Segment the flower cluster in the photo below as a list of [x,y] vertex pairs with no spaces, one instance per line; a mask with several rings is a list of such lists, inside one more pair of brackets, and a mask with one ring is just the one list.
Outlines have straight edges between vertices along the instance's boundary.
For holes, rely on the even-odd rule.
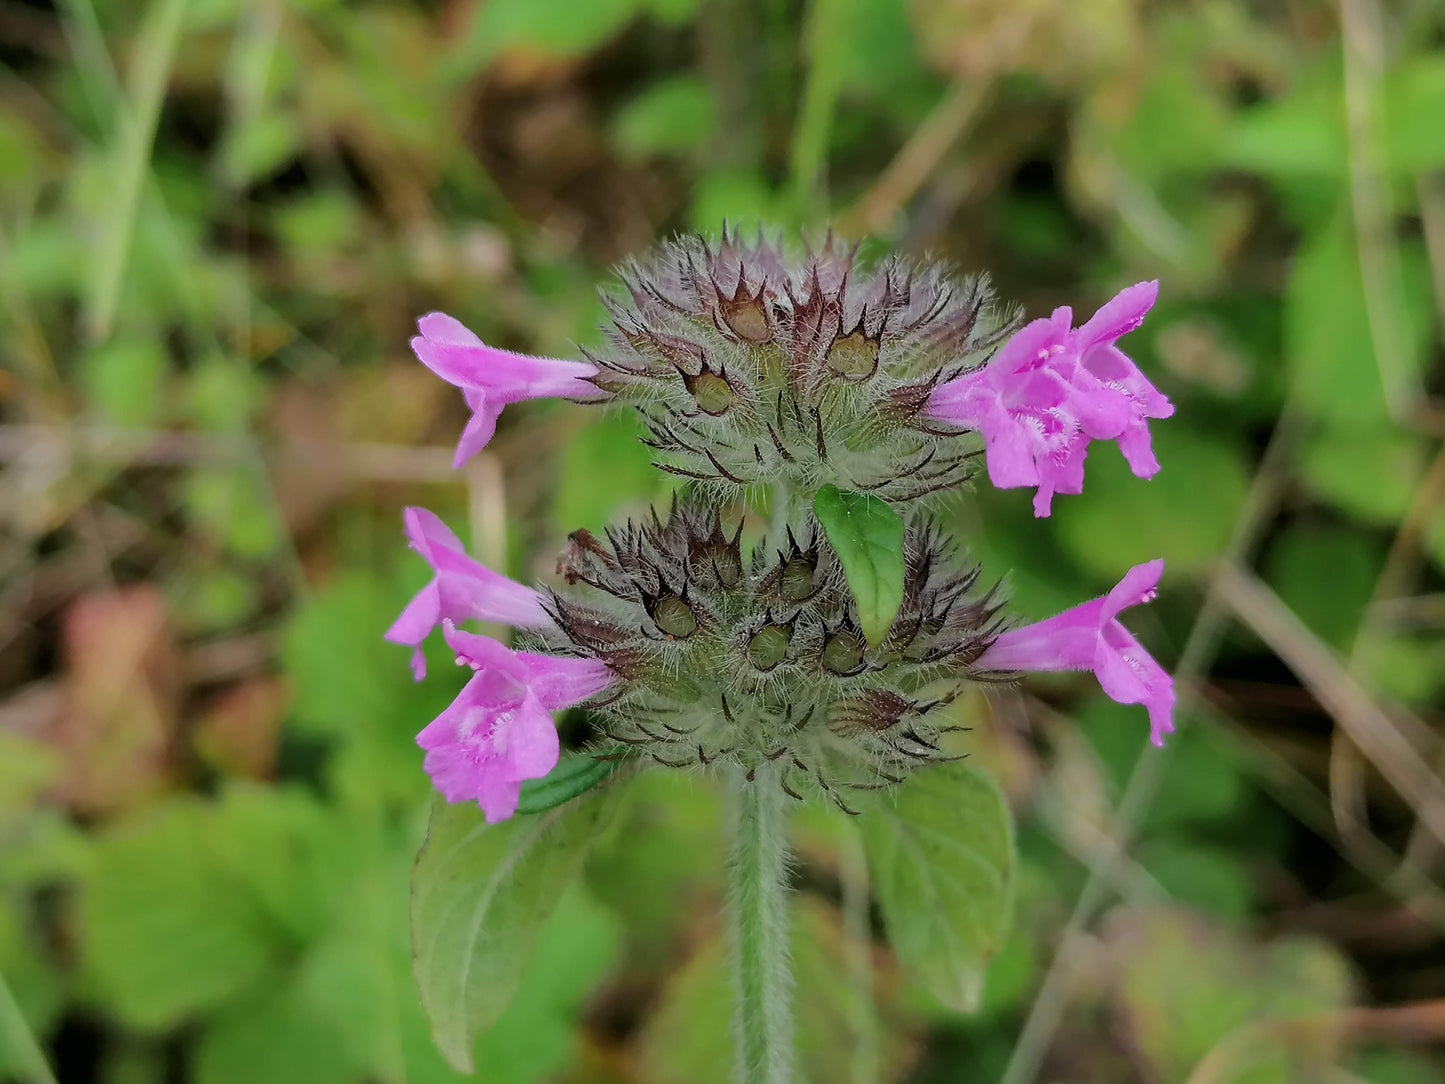
[[[1036,515],[1048,515],[1054,493],[1080,493],[1088,443],[1113,439],[1138,477],[1156,473],[1147,420],[1168,417],[1173,408],[1115,344],[1141,323],[1157,294],[1156,282],[1127,288],[1076,330],[1067,307],[1022,327],[992,301],[987,282],[895,258],[869,269],[832,240],[795,262],[766,240],[748,244],[725,232],[719,244],[685,237],[622,271],[625,297],[611,299],[608,348],[579,362],[530,357],[490,348],[449,316],[424,316],[412,347],[423,363],[462,391],[473,414],[456,453],[459,464],[486,444],[505,405],[539,396],[631,405],[646,417],[658,468],[688,480],[669,512],[595,536],[575,531],[559,559],[557,587],[531,589],[477,563],[438,518],[419,508],[405,512],[407,537],[435,574],[385,635],[413,649],[413,673],[424,677],[420,645],[437,626],[472,677],[454,703],[419,734],[427,772],[448,801],[477,800],[490,822],[513,815],[523,781],[548,775],[560,754],[551,712],[586,702],[610,743],[638,761],[675,768],[728,764],[748,780],[767,776],[797,798],[810,788],[852,813],[849,792],[887,787],[948,754],[939,738],[951,727],[940,709],[973,683],[1011,681],[1023,670],[1090,670],[1110,698],[1146,707],[1155,745],[1172,730],[1173,682],[1117,619],[1122,610],[1154,598],[1163,561],[1132,568],[1109,594],[1036,624],[1011,628],[999,599],[929,518],[930,497],[963,486],[980,454],[996,487],[1034,486]],[[823,484],[874,495],[904,516],[902,601],[885,635],[869,643],[841,561],[806,501]],[[746,502],[766,486],[789,520],[759,533]],[[520,629],[524,651],[457,627],[468,619]]]

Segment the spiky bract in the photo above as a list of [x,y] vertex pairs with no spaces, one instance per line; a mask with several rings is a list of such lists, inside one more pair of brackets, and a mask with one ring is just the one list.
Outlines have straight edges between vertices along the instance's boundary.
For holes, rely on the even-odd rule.
[[948,721],[936,710],[956,697],[970,678],[972,665],[992,643],[998,629],[991,593],[977,591],[978,570],[960,562],[940,533],[921,523],[909,525],[905,543],[906,577],[903,606],[887,637],[876,648],[866,644],[837,558],[812,520],[743,552],[740,529],[726,531],[717,512],[691,498],[674,504],[669,514],[609,532],[605,543],[584,532],[574,533],[558,567],[571,586],[552,593],[551,609],[559,631],[540,636],[546,649],[601,659],[624,679],[598,713],[608,736],[666,766],[680,768],[730,760],[751,774],[765,763],[780,765],[782,787],[795,794],[814,786],[848,810],[847,790],[893,784],[915,768],[943,757],[938,740]]
[[600,370],[591,381],[618,401],[637,406],[646,419],[659,468],[723,491],[754,485],[782,485],[806,493],[829,483],[903,503],[956,487],[966,479],[980,445],[922,414],[931,392],[939,385],[977,367],[1014,326],[1013,316],[998,309],[985,277],[956,278],[938,263],[917,265],[897,255],[869,268],[833,238],[794,261],[777,245],[761,236],[749,243],[725,229],[717,244],[698,237],[682,237],[621,270],[626,298],[610,298],[609,348],[587,356]]

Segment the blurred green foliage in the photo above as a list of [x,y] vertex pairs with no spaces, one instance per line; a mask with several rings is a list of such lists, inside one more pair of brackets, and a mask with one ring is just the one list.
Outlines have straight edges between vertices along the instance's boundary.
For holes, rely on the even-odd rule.
[[[368,0],[67,0],[0,4],[0,598],[0,976],[67,1083],[427,1082],[460,1079],[435,1049],[412,981],[405,899],[429,791],[412,737],[455,690],[447,652],[431,645],[432,680],[418,687],[381,633],[425,573],[402,547],[399,508],[426,502],[517,576],[548,575],[563,537],[666,498],[630,420],[546,405],[510,409],[483,471],[458,478],[447,469],[461,406],[405,355],[415,316],[440,307],[502,346],[567,355],[595,341],[605,267],[672,231],[736,220],[841,230],[990,272],[1001,294],[1038,316],[1063,303],[1084,315],[1122,284],[1161,278],[1160,307],[1127,345],[1179,411],[1154,429],[1163,472],[1145,485],[1104,447],[1089,462],[1087,491],[1035,522],[1023,491],[980,491],[948,513],[991,579],[1005,577],[1017,613],[1036,619],[1108,588],[1132,562],[1166,557],[1165,598],[1130,621],[1166,661],[1185,643],[1209,576],[1261,493],[1272,502],[1244,559],[1371,693],[1419,714],[1411,741],[1438,743],[1444,679],[1445,499],[1440,482],[1440,317],[1445,291],[1445,16],[1437,3],[1070,0]],[[1358,1044],[1327,1024],[1337,1009],[1437,997],[1442,955],[1438,849],[1413,841],[1409,805],[1372,782],[1358,793],[1388,854],[1410,853],[1426,881],[1407,891],[1354,835],[1328,717],[1253,635],[1230,634],[1167,758],[1076,995],[1052,1041],[1047,1080],[1184,1080],[1205,1058],[1228,1058],[1228,1081],[1438,1081],[1445,1067],[1387,1032]],[[962,1018],[908,982],[880,940],[871,946],[872,998],[845,981],[852,946],[839,905],[851,827],[817,808],[799,812],[796,947],[804,1080],[859,1080],[851,1053],[871,999],[879,1080],[999,1080],[1140,752],[1142,719],[1066,677],[971,705],[961,749],[995,772],[1021,820],[1016,927],[988,971],[978,1014]],[[707,781],[642,776],[578,889],[560,898],[512,1000],[471,1053],[486,1082],[723,1081],[729,1052],[719,919],[719,809]],[[71,629],[73,603],[121,584],[154,590],[170,620],[126,673],[111,674]],[[25,1072],[23,1043],[0,1026],[0,1080]],[[141,636],[139,619],[119,606],[106,645]],[[1322,1025],[1281,1033],[1269,1021],[1303,1013]],[[880,885],[883,922],[900,921],[899,903]],[[1259,473],[1271,435],[1285,452]]]

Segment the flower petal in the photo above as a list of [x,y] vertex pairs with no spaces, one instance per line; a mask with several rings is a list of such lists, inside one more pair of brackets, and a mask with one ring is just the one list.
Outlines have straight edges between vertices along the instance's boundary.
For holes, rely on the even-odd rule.
[[1139,327],[1158,298],[1159,280],[1150,280],[1127,287],[1099,309],[1075,334],[1077,342],[1082,349],[1100,342],[1112,342]]
[[1157,596],[1157,590],[1165,565],[1163,558],[1133,566],[1102,600],[1101,619],[1106,622],[1113,620],[1125,609],[1152,601]]
[[1160,471],[1160,465],[1152,449],[1152,440],[1147,424],[1140,422],[1127,427],[1117,438],[1117,444],[1132,472],[1137,478],[1150,479]]
[[434,579],[418,592],[384,634],[384,639],[390,643],[412,646],[422,643],[441,619],[441,601],[437,583]]
[[550,711],[556,711],[591,698],[604,690],[616,680],[616,676],[606,664],[596,659],[565,658],[515,651],[514,656],[527,673],[529,682],[544,707]]
[[1059,307],[1047,318],[1042,318],[1029,322],[1009,339],[990,362],[984,371],[998,388],[1007,387],[1019,374],[1035,370],[1052,356],[1065,349],[1068,340],[1071,311],[1068,307]]
[[555,724],[551,716],[542,706],[535,695],[528,695],[511,719],[506,739],[507,743],[505,757],[506,769],[512,779],[521,780],[541,778],[549,773],[559,760],[560,744]]
[[986,464],[990,480],[996,488],[1003,489],[1037,485],[1040,477],[1034,459],[1034,449],[1027,427],[999,405],[984,420]]
[[494,435],[503,404],[492,402],[483,394],[467,397],[476,401],[472,404],[473,413],[460,438],[453,459],[453,469],[459,469],[486,446]]
[[418,328],[423,338],[429,341],[446,345],[469,346],[483,346],[483,341],[455,318],[440,312],[432,312],[418,319]]
[[496,824],[511,818],[515,813],[519,802],[521,781],[490,778],[480,788],[476,797],[487,824]]
[[435,514],[424,508],[416,506],[408,506],[403,513],[404,529],[409,542],[429,563],[433,563],[435,550],[465,551],[462,542]]
[[507,675],[521,684],[525,684],[529,676],[526,667],[517,658],[516,653],[500,642],[487,636],[458,629],[451,620],[444,620],[442,624],[445,641],[460,659],[477,671],[491,669]]
[[1095,599],[1042,621],[1002,633],[978,661],[977,665],[982,669],[1048,671],[1089,669],[1093,667],[1101,628],[1103,600]]

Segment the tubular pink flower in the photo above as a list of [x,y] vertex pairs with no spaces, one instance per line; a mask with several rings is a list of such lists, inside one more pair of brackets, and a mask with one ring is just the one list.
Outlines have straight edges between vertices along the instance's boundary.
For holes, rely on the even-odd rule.
[[467,404],[473,413],[459,441],[453,463],[457,469],[486,445],[494,434],[499,415],[506,405],[529,399],[555,397],[588,399],[597,397],[600,391],[586,379],[597,374],[596,367],[587,363],[523,355],[487,346],[460,322],[442,313],[431,313],[418,320],[420,334],[409,342],[418,359],[443,379],[462,390]]
[[1001,634],[977,662],[983,669],[1051,671],[1066,670],[1092,670],[1106,694],[1120,704],[1144,704],[1150,718],[1152,743],[1162,747],[1164,735],[1173,732],[1174,687],[1172,679],[1116,618],[1123,609],[1153,600],[1165,563],[1160,559],[1133,567],[1106,596],[1087,602],[1049,619]]
[[414,647],[410,666],[416,681],[426,677],[425,659],[420,646],[442,620],[460,621],[475,620],[501,623],[533,629],[550,623],[541,594],[483,566],[466,554],[461,542],[434,514],[424,508],[410,507],[404,510],[404,523],[409,543],[431,566],[436,576],[414,597],[383,637],[388,641]]
[[1115,343],[1142,323],[1158,294],[1157,280],[1126,287],[1080,328],[1071,329],[1072,311],[1065,306],[1017,331],[987,366],[941,385],[931,394],[927,411],[932,418],[983,432],[988,476],[997,488],[1037,487],[1034,504],[1035,516],[1049,516],[1054,493],[1082,493],[1085,457],[1090,440],[1115,440],[1136,477],[1151,478],[1160,468],[1152,450],[1147,420],[1171,417],[1174,408]]
[[597,660],[552,657],[515,651],[490,638],[457,630],[450,621],[444,621],[444,637],[457,654],[457,664],[471,667],[476,672],[451,705],[417,735],[417,743],[425,752],[424,769],[447,802],[476,801],[490,824],[504,820],[516,813],[522,781],[545,777],[558,762],[560,742],[550,713],[585,700],[604,690],[614,679],[610,669]]

